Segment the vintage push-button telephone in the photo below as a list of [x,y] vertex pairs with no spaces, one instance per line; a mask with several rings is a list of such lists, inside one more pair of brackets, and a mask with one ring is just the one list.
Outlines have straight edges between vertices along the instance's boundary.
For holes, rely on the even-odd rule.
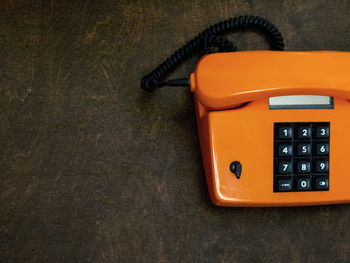
[[[308,52],[283,52],[283,40],[278,30],[270,22],[258,17],[239,17],[222,22],[209,28],[170,57],[154,71],[143,78],[141,85],[145,90],[152,91],[158,86],[174,86],[189,85],[194,94],[199,135],[208,186],[211,199],[215,204],[223,206],[292,206],[330,204],[350,202],[350,175],[348,167],[348,158],[350,123],[350,53],[322,51]],[[271,46],[274,51],[253,51],[235,52],[233,44],[217,34],[233,29],[246,29],[249,28],[261,29],[269,37]],[[193,52],[202,50],[206,51],[211,47],[217,47],[222,52],[208,54],[202,57],[190,79],[173,80],[163,83],[158,82]]]

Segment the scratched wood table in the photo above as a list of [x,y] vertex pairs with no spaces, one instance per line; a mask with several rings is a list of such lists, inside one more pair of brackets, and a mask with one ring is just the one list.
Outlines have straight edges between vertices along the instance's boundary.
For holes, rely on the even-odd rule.
[[[221,20],[244,14],[259,15],[273,22],[283,33],[287,50],[337,50],[350,51],[350,1],[200,1],[48,1],[2,0],[0,6],[0,262],[350,262],[350,205],[295,208],[223,208],[212,205],[208,196],[196,128],[192,94],[185,88],[165,88],[146,95],[139,87],[140,78],[182,45],[207,27]],[[263,38],[256,34],[238,32],[229,36],[241,50],[264,49],[268,47]],[[173,78],[188,76],[200,56],[195,56],[173,74]]]

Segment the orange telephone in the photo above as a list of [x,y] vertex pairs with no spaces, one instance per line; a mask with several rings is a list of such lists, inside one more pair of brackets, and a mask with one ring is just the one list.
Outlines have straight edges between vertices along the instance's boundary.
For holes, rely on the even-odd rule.
[[[215,204],[225,206],[292,206],[326,204],[350,202],[350,180],[347,176],[347,149],[350,149],[350,141],[346,136],[350,130],[350,53],[342,52],[297,52],[253,51],[251,52],[221,53],[208,55],[201,59],[191,77],[191,89],[195,96],[198,127],[203,159],[211,198]],[[278,96],[279,95],[322,95],[335,97],[322,105],[282,105],[273,107],[269,106],[269,98]]]
[[[350,140],[346,137],[350,128],[350,53],[325,51],[303,52],[268,51],[245,51],[208,54],[201,59],[189,79],[174,80],[163,83],[157,82],[172,68],[165,63],[142,79],[141,85],[146,90],[151,91],[157,86],[174,85],[189,85],[194,94],[199,135],[203,160],[210,196],[213,203],[222,206],[295,206],[343,203],[350,202],[350,180],[347,176],[347,149],[350,149]],[[272,50],[283,50],[283,41],[277,29],[268,26],[269,30],[275,32],[272,38]],[[204,38],[212,39],[218,36],[210,34]],[[248,21],[252,17],[243,17]]]

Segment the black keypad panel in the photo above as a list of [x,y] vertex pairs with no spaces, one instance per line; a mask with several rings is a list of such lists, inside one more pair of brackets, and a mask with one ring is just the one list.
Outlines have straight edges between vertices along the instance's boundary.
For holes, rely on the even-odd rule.
[[330,147],[329,143],[330,133],[330,122],[314,122],[310,123],[300,122],[295,123],[274,123],[274,192],[309,191],[325,191],[329,190],[329,161]]

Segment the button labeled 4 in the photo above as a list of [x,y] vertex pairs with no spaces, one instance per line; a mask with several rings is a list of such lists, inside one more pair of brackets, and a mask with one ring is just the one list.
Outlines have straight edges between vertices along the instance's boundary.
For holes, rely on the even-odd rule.
[[293,149],[292,145],[289,145],[283,144],[279,146],[279,155],[282,156],[288,156],[292,155]]

